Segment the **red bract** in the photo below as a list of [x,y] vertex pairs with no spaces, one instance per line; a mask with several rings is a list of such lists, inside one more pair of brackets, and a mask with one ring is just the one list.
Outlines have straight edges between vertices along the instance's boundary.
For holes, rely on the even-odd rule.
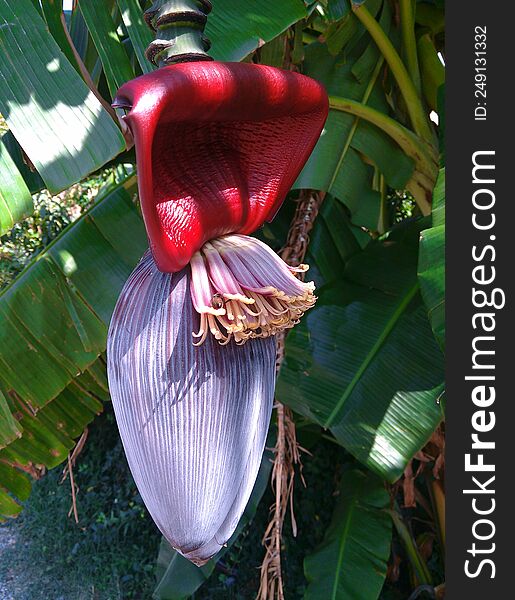
[[250,234],[267,221],[272,220],[311,152],[320,134],[328,112],[327,96],[322,86],[308,77],[268,66],[240,63],[191,62],[165,67],[131,81],[120,88],[114,104],[130,110],[125,118],[134,136],[137,158],[140,199],[150,245],[156,264],[161,271],[176,272],[184,267],[205,242],[230,233]]

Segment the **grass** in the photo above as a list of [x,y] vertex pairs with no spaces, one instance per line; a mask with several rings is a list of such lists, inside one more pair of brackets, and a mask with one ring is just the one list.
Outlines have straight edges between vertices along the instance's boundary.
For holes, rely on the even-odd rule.
[[69,480],[60,485],[61,467],[52,471],[34,485],[33,492],[20,517],[11,525],[17,540],[15,545],[5,550],[0,568],[0,581],[9,570],[21,589],[15,600],[104,600],[149,598],[154,587],[154,568],[160,540],[160,534],[148,515],[131,477],[117,434],[113,416],[110,410],[96,420],[74,472],[75,480],[80,490],[77,498],[79,525],[67,516],[72,502]]

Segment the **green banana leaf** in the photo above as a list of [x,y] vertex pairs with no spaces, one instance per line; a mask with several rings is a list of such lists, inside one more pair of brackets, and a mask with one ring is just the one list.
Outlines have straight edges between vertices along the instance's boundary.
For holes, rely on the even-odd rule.
[[[102,408],[100,399],[108,397],[103,364],[98,362],[105,349],[106,337],[110,315],[122,286],[147,246],[143,224],[133,202],[135,190],[135,176],[129,175],[100,194],[97,202],[88,212],[62,232],[0,295],[0,412],[6,413],[6,403],[12,418],[3,420],[0,432],[0,459],[14,468],[32,472],[31,464],[40,464],[50,468],[63,461],[74,444],[73,440]],[[12,515],[19,513],[19,505],[3,498],[4,515]],[[0,473],[0,489],[12,490]]]
[[50,32],[70,63],[80,75],[81,74],[79,65],[63,26],[62,16],[63,12],[62,8],[63,4],[62,0],[41,0],[41,7],[43,11],[43,15],[50,31]]
[[416,2],[416,20],[417,24],[429,29],[434,36],[445,31],[445,15],[443,7],[434,3],[422,2]]
[[[278,398],[299,413],[330,430],[338,441],[362,463],[389,481],[395,481],[402,473],[408,461],[427,441],[442,416],[437,403],[444,375],[442,355],[433,337],[419,291],[416,271],[417,263],[418,234],[423,223],[418,222],[398,229],[384,239],[372,242],[362,251],[335,259],[332,282],[320,290],[317,305],[287,337],[284,360],[277,385]],[[311,242],[311,255],[320,256],[325,237],[320,237],[316,246]],[[343,230],[346,225],[343,221],[333,225]],[[331,273],[326,269],[326,282]]]
[[125,144],[119,128],[62,53],[43,20],[29,0],[18,0],[14,3],[7,0],[0,0],[0,112],[6,120],[13,134],[39,172],[49,190],[53,193],[63,190],[103,165],[123,150]]
[[200,568],[196,566],[173,549],[166,540],[162,537],[157,563],[157,578],[159,583],[152,596],[155,600],[184,600],[190,598],[209,578],[214,570],[216,563],[214,558]]
[[77,6],[72,5],[72,10],[65,13],[66,17],[66,21],[69,29],[71,39],[74,46],[82,60],[85,61],[90,40],[89,34],[84,19],[80,10]]
[[430,108],[435,111],[438,111],[438,90],[445,81],[445,69],[438,56],[438,53],[433,43],[429,34],[422,34],[417,41],[417,48],[423,86],[423,90],[425,98]]
[[369,236],[363,233],[361,229],[351,223],[345,207],[338,200],[328,195],[322,205],[311,234],[306,261],[310,268],[307,274],[307,278],[314,281],[318,289],[336,280],[343,271],[346,263],[352,256],[360,252],[371,240]]
[[350,12],[350,8],[348,0],[327,0],[327,16],[330,21],[336,21],[340,20],[346,16]]
[[0,447],[4,447],[9,444],[21,435],[21,429],[18,423],[11,413],[7,400],[2,392],[0,390]]
[[121,14],[123,22],[126,28],[138,61],[143,73],[148,73],[156,67],[145,57],[145,50],[154,38],[153,33],[144,21],[142,11],[137,0],[117,0],[117,4]]
[[343,475],[339,490],[339,495],[331,523],[321,544],[312,555],[307,556],[304,562],[304,572],[309,583],[304,596],[304,600],[356,600],[360,598],[374,600],[378,598],[385,579],[392,535],[391,519],[385,510],[389,505],[389,496],[382,481],[370,472],[365,473],[359,470],[349,470]]
[[[329,0],[327,4],[327,17],[329,20],[329,24],[325,33],[324,38],[330,53],[334,56],[338,55],[343,48],[349,47],[358,42],[364,31],[364,29],[351,10],[350,0]],[[382,0],[368,0],[367,8],[375,18],[382,5]]]
[[445,169],[441,169],[433,195],[432,228],[421,231],[420,244],[420,252],[418,268],[418,273],[422,296],[427,308],[430,322],[435,336],[442,349],[445,350]]
[[0,236],[7,232],[18,222],[32,213],[33,209],[33,201],[29,190],[23,178],[1,139],[0,141]]
[[[9,153],[31,194],[38,192],[46,186],[37,171],[33,170],[26,164],[22,149],[21,147],[13,135],[11,131],[8,131],[2,135],[1,142]],[[20,189],[23,189],[23,185],[20,181]],[[19,189],[17,193],[21,193]],[[32,214],[32,208],[30,212]]]
[[302,0],[284,0],[274,3],[272,10],[269,0],[248,0],[243,3],[238,0],[217,0],[213,5],[213,10],[209,17],[206,29],[206,34],[212,44],[210,55],[221,61],[239,61],[265,42],[271,40],[297,21],[306,16],[306,10]]
[[134,191],[135,178],[131,177],[103,196],[91,210],[70,226],[20,274],[18,278],[0,294],[0,377],[8,389],[13,389],[21,399],[35,409],[43,406],[63,390],[76,375],[91,365],[105,348],[105,341],[110,315],[122,286],[146,247],[146,238],[141,220],[131,200],[130,194]]
[[104,1],[92,0],[79,0],[78,5],[82,13],[85,22],[102,63],[111,96],[113,99],[120,85],[134,78],[135,75],[128,56],[118,35],[116,26],[111,15],[108,4]]
[[109,397],[105,372],[105,363],[100,359],[71,382],[61,393],[38,412],[29,412],[14,390],[8,390],[5,397],[0,391],[0,410],[2,420],[0,432],[4,433],[9,417],[4,414],[6,403],[8,408],[8,415],[15,416],[16,435],[10,442],[4,437],[0,438],[4,447],[0,451],[0,519],[15,516],[22,510],[22,503],[28,498],[31,488],[31,477],[39,477],[43,468],[52,468],[64,461],[75,444],[75,440],[89,423],[102,411],[102,402],[107,401]]

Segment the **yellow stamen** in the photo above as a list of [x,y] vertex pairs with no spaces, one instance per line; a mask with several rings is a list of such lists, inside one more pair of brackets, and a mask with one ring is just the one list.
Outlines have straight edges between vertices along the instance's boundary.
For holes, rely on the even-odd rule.
[[[300,282],[293,273],[303,273],[308,269],[307,265],[286,269],[280,258],[257,239],[249,243],[245,236],[232,235],[207,244],[195,255],[195,277],[192,277],[192,297],[197,298],[195,306],[200,316],[199,332],[192,334],[197,340],[194,345],[202,344],[209,333],[221,344],[226,345],[232,338],[238,344],[243,344],[249,339],[274,335],[295,325],[306,311],[315,304],[314,284]],[[213,294],[209,306],[202,306],[209,301],[205,290]],[[216,265],[215,271],[210,271],[210,265]],[[231,256],[236,257],[235,262],[231,263]],[[284,285],[290,291],[279,289]],[[257,263],[263,266],[256,269]],[[203,288],[194,286],[203,284]],[[224,289],[225,285],[232,291]]]

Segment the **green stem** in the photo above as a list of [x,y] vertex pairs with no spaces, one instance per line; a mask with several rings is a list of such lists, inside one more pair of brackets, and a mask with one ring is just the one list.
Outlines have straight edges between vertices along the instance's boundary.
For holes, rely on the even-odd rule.
[[431,576],[427,567],[427,566],[420,555],[415,542],[408,528],[396,510],[388,510],[398,534],[405,548],[409,560],[417,578],[419,584],[425,584],[432,585]]
[[403,49],[408,71],[419,96],[421,95],[421,81],[418,61],[417,44],[415,36],[415,20],[413,0],[400,0],[400,20]]
[[211,3],[207,0],[154,0],[153,4],[144,14],[145,20],[151,29],[156,32],[156,39],[147,47],[146,55],[149,61],[160,67],[180,62],[213,60],[207,53],[211,44],[203,32],[207,19],[207,15],[211,10]]
[[353,2],[352,7],[354,13],[358,18],[367,30],[385,58],[396,81],[407,107],[408,113],[415,132],[423,139],[428,142],[432,142],[433,138],[433,133],[423,106],[421,100],[405,66],[392,43],[380,25],[373,17],[364,4],[354,4]]
[[[414,160],[416,169],[421,173],[430,193],[438,173],[438,166],[433,147],[427,144],[415,135],[408,129],[392,118],[377,110],[354,100],[335,96],[329,96],[330,108],[352,114],[374,124],[386,133],[402,148],[404,152]],[[420,199],[420,207],[424,214],[430,214],[430,203],[426,200]]]

